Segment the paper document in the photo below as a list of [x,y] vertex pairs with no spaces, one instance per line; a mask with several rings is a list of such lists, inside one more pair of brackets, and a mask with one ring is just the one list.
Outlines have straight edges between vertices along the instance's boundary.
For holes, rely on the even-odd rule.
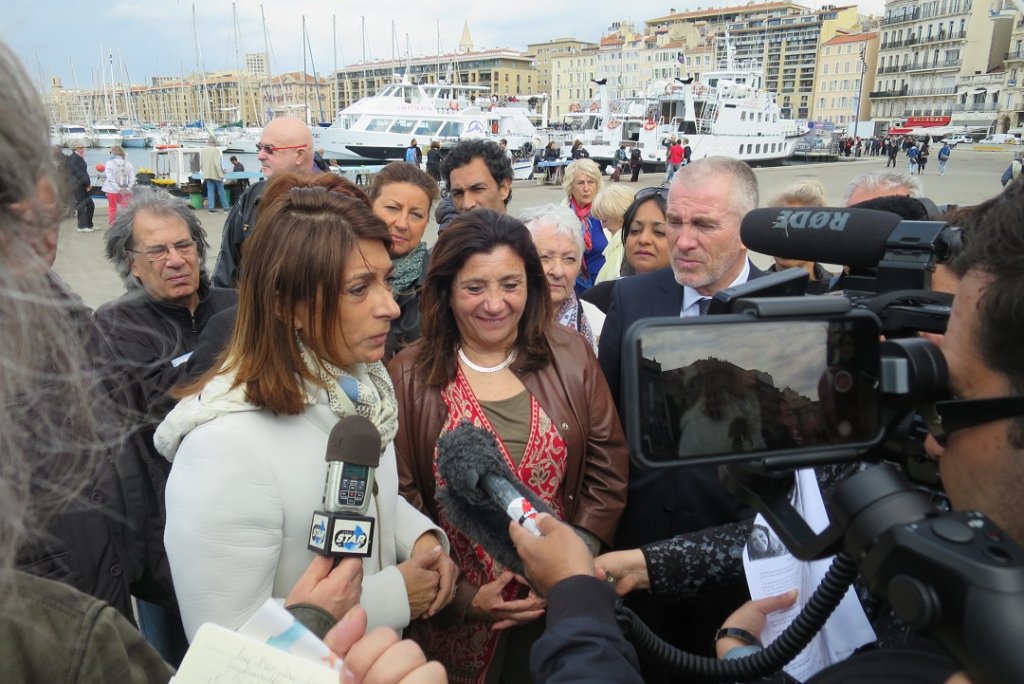
[[[795,619],[820,583],[832,562],[831,558],[808,562],[798,560],[788,552],[762,516],[758,514],[743,554],[744,567],[751,598],[758,599],[781,594],[795,587],[799,592],[797,602],[789,609],[769,615],[761,642],[768,645]],[[783,669],[798,681],[804,681],[829,665],[845,659],[858,647],[876,639],[875,635],[852,586],[823,628],[800,654]],[[793,505],[816,534],[825,529],[829,521],[813,469],[797,471]]]
[[343,662],[321,641],[273,599],[269,599],[260,609],[237,633],[210,622],[201,626],[191,644],[177,673],[170,681],[174,684],[338,684]]

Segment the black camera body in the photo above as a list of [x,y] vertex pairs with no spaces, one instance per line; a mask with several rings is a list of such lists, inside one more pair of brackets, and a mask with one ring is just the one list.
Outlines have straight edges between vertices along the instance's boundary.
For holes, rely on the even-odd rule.
[[[641,320],[628,330],[624,343],[625,424],[632,458],[648,468],[717,464],[728,489],[763,514],[795,557],[809,561],[842,552],[856,562],[867,589],[889,604],[903,621],[942,644],[977,683],[1024,680],[1024,651],[1017,642],[1024,631],[1024,551],[979,512],[946,512],[889,464],[871,466],[840,484],[828,505],[829,527],[815,534],[793,509],[789,495],[794,469],[831,463],[900,461],[903,472],[913,471],[925,460],[922,442],[927,433],[915,409],[948,396],[947,369],[940,350],[915,332],[943,332],[951,301],[928,291],[932,271],[957,247],[958,231],[938,222],[905,221],[885,212],[829,209],[805,211],[768,209],[752,211],[743,221],[743,241],[751,249],[787,258],[851,264],[845,296],[795,296],[806,273],[793,268],[716,294],[710,310],[725,315]],[[937,471],[932,466],[925,475],[937,487]]]

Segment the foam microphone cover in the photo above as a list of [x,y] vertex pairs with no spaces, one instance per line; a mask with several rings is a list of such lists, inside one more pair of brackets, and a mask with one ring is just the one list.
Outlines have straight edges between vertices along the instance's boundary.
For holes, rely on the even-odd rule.
[[812,208],[768,208],[752,210],[742,218],[740,234],[743,244],[752,251],[777,257],[869,268],[877,266],[885,253],[889,237],[903,219],[899,216],[889,212],[866,209],[816,207]]
[[523,574],[523,566],[508,533],[509,518],[505,510],[477,483],[488,472],[507,481],[540,512],[556,515],[546,504],[514,475],[505,462],[493,434],[468,422],[463,422],[451,431],[441,436],[438,441],[438,472],[446,485],[436,491],[436,500],[444,509],[448,520],[452,525],[481,546],[499,563],[517,573]]

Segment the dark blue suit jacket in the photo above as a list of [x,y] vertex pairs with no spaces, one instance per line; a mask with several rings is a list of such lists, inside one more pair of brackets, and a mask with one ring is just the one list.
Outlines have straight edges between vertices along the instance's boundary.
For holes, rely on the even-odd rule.
[[[752,512],[728,493],[720,483],[716,468],[711,466],[651,470],[639,467],[631,461],[627,504],[619,525],[616,548],[636,548],[640,545],[686,533],[751,517]],[[616,281],[607,315],[600,338],[599,361],[618,406],[620,416],[625,416],[622,404],[621,359],[623,338],[629,327],[641,318],[678,316],[683,302],[683,287],[676,282],[671,267],[653,272]],[[762,271],[750,264],[749,280],[764,275]]]

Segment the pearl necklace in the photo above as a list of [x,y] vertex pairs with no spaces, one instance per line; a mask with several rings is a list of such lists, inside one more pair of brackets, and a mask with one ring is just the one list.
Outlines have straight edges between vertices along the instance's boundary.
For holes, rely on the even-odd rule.
[[491,367],[486,367],[475,364],[466,355],[461,345],[457,347],[458,355],[462,362],[471,369],[477,372],[486,374],[495,373],[504,369],[510,365],[517,358],[517,352],[514,348],[511,353],[502,362],[495,366]]

